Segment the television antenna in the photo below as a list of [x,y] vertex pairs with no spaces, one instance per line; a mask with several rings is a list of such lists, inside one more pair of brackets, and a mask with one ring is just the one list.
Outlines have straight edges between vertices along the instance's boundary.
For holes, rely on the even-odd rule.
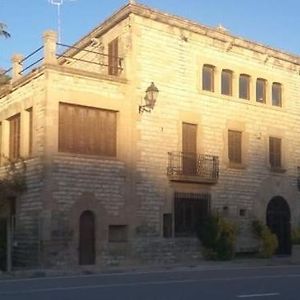
[[49,3],[57,7],[57,25],[58,39],[58,43],[61,43],[61,38],[62,34],[61,29],[61,6],[63,5],[64,1],[68,1],[73,2],[77,0],[48,0]]

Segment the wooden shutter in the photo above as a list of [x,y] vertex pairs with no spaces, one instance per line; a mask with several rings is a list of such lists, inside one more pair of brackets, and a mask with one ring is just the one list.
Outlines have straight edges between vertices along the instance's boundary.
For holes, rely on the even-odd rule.
[[237,163],[242,163],[242,132],[238,131],[230,130],[228,132],[228,157],[230,162]]
[[116,38],[108,44],[108,74],[111,75],[118,75],[118,38]]
[[269,140],[269,156],[270,164],[272,168],[281,168],[281,140],[280,138],[270,137]]
[[183,175],[196,175],[197,147],[197,125],[195,124],[183,123],[182,126],[182,165]]
[[10,128],[9,147],[9,158],[13,160],[14,160],[20,157],[20,114],[17,114],[9,119],[10,124]]
[[29,130],[28,134],[29,142],[29,147],[28,152],[30,157],[32,155],[33,141],[33,113],[32,108],[28,108],[30,109],[27,109],[29,121]]
[[76,105],[60,103],[59,132],[59,151],[63,152],[76,153],[95,155],[116,156],[116,140],[117,136],[116,131],[116,112],[112,111]]

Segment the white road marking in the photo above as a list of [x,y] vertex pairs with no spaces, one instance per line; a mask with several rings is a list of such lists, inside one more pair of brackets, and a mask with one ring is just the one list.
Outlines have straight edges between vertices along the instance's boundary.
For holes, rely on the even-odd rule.
[[267,297],[278,296],[281,294],[277,293],[264,293],[260,294],[253,294],[243,295],[239,295],[236,297],[241,298],[247,298],[262,297]]

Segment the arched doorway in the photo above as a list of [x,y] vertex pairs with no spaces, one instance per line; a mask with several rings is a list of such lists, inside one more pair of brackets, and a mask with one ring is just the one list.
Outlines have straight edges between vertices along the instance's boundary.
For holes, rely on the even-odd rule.
[[88,265],[95,264],[95,217],[93,212],[88,210],[82,213],[80,217],[79,228],[79,264],[82,265]]
[[280,255],[287,255],[291,254],[291,231],[290,218],[291,218],[289,205],[284,198],[278,196],[271,199],[267,207],[266,218],[268,226],[272,232],[276,234],[279,244],[276,253]]

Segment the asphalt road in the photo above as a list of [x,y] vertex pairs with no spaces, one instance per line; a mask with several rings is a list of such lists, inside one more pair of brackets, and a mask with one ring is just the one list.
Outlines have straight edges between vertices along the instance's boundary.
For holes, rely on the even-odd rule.
[[0,280],[0,300],[6,300],[88,300],[106,300],[110,299],[135,300],[147,299],[152,300],[162,300],[166,299],[179,300],[193,299],[210,300],[220,299],[225,300],[229,299],[270,300],[300,300],[300,266],[278,266],[274,267],[264,267],[242,268],[215,270],[204,270],[200,268],[180,269],[156,272],[141,272],[110,274],[102,274],[82,276],[42,278],[17,280]]

